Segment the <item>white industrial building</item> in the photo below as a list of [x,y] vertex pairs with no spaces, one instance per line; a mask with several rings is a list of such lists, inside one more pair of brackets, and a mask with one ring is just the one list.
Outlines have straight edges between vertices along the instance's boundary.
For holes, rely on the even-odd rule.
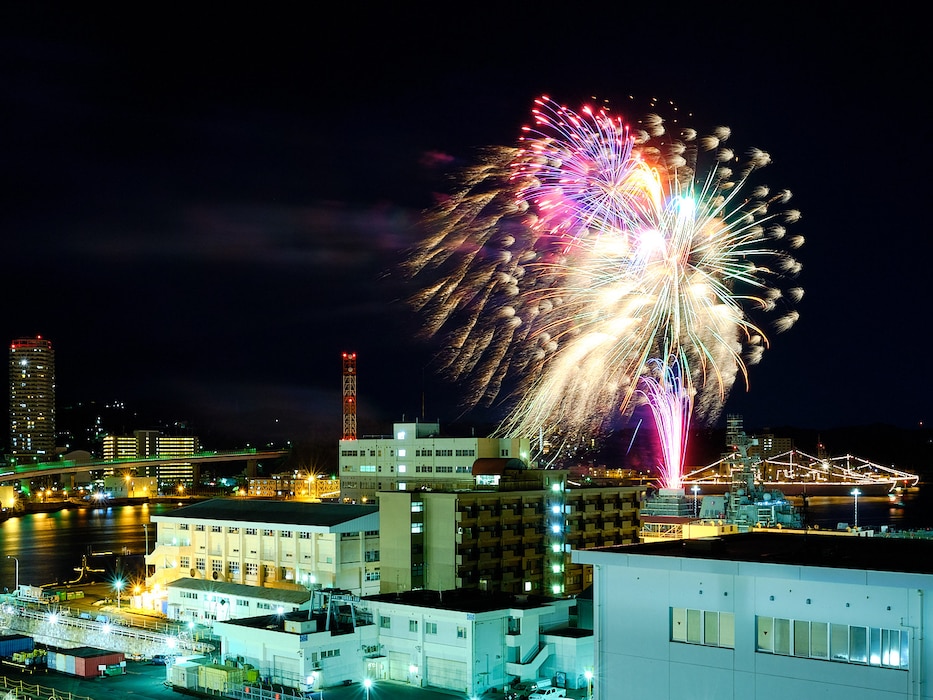
[[299,590],[317,587],[345,589],[358,596],[378,593],[380,588],[379,517],[378,508],[373,506],[287,501],[260,501],[248,499],[212,499],[150,517],[157,526],[156,548],[145,557],[148,570],[147,586],[151,591],[157,586],[162,589],[172,581],[185,578]]
[[592,632],[573,627],[574,600],[496,594],[465,590],[439,592],[424,590],[357,598],[334,591],[315,591],[314,614],[300,612],[218,622],[213,626],[225,661],[258,670],[262,679],[305,690],[337,685],[346,680],[396,681],[416,687],[433,687],[477,697],[489,691],[501,691],[512,682],[546,677],[565,688],[585,688],[585,672],[592,668],[593,648]]
[[403,422],[394,424],[392,435],[343,439],[339,443],[339,475],[342,500],[358,503],[372,502],[380,491],[402,491],[415,488],[442,490],[467,489],[477,486],[495,486],[493,477],[480,477],[478,481],[472,472],[475,460],[494,458],[517,459],[527,464],[530,451],[529,439],[492,438],[471,436],[459,437],[441,435],[440,423]]
[[625,688],[625,697],[676,700],[738,698],[749,700],[785,700],[789,697],[852,700],[926,699],[933,697],[926,675],[933,658],[925,633],[933,621],[927,599],[933,592],[933,541],[809,533],[753,532],[699,540],[680,540],[572,552],[573,560],[594,566],[593,622],[595,643],[594,696],[597,700],[615,700]]
[[265,615],[279,615],[309,609],[311,594],[309,589],[279,589],[191,578],[180,578],[168,584],[165,614],[170,619],[211,626],[216,622]]

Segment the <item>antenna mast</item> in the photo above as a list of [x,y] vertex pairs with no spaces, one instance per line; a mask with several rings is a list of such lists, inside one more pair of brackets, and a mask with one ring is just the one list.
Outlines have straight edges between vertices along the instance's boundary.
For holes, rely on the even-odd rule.
[[357,440],[357,380],[356,353],[350,353],[344,352],[342,356],[343,360],[343,440]]

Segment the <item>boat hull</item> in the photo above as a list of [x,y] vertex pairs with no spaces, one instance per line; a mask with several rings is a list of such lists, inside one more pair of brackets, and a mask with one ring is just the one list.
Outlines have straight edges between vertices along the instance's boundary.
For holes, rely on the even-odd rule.
[[[807,496],[818,497],[822,496],[833,497],[852,496],[853,490],[858,489],[860,496],[868,497],[877,496],[886,496],[898,486],[900,482],[893,482],[881,481],[869,483],[839,482],[757,482],[762,489],[779,491],[789,497]],[[693,486],[697,487],[699,495],[721,494],[730,490],[731,483],[724,482],[684,481],[684,490],[689,494],[693,492]]]

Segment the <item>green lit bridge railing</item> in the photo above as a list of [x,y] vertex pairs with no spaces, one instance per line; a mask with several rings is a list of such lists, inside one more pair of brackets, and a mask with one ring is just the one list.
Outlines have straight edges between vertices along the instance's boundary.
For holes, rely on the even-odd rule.
[[36,477],[45,474],[63,474],[106,469],[129,469],[144,466],[176,463],[195,464],[241,461],[254,461],[279,458],[288,454],[288,450],[260,450],[253,447],[240,450],[200,452],[188,454],[155,455],[143,458],[127,458],[111,460],[93,460],[89,461],[59,460],[47,463],[0,466],[0,482]]

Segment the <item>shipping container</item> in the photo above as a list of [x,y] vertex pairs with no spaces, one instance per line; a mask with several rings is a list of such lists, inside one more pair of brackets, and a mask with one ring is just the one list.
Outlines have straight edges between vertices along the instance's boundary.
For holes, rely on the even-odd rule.
[[12,634],[10,635],[4,635],[0,636],[0,658],[11,658],[16,652],[31,652],[35,647],[34,639],[25,635],[19,634]]
[[198,686],[198,664],[190,662],[180,662],[169,667],[169,680],[173,686],[177,686],[187,689],[196,690]]
[[245,674],[244,670],[242,669],[216,664],[204,665],[198,667],[198,682],[199,688],[220,692],[224,692],[228,689],[242,682]]
[[64,673],[85,678],[96,677],[104,674],[107,667],[122,666],[125,662],[125,655],[121,652],[117,652],[88,647],[80,647],[72,649],[59,649],[48,655],[48,668]]

